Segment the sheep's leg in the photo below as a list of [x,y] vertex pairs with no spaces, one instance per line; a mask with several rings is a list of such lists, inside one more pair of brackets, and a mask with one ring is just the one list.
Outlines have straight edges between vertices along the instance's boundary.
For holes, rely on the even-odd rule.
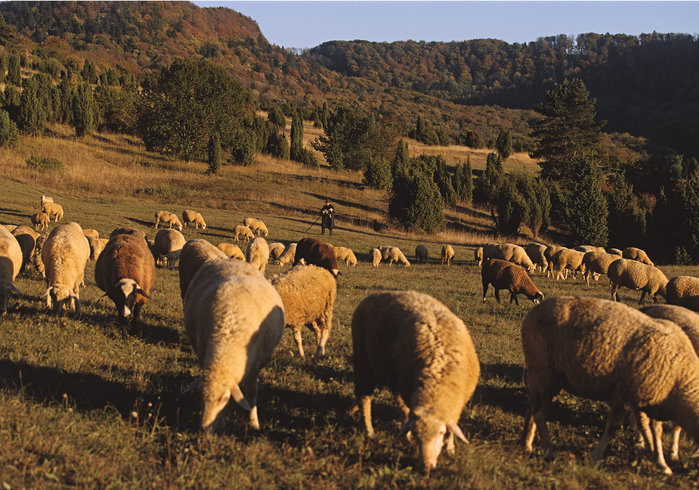
[[494,289],[495,297],[498,303],[500,302],[499,290],[498,288],[494,286]]
[[612,282],[611,291],[611,297],[614,302],[618,301],[617,296],[617,294],[619,287],[617,284],[613,283]]
[[329,337],[330,331],[331,331],[332,319],[330,318],[322,323],[321,328],[321,334],[317,349],[316,356],[325,356],[325,346]]
[[673,431],[673,435],[670,458],[674,461],[679,461],[679,444],[680,436],[682,429],[679,425],[675,424]]
[[651,429],[653,434],[655,450],[656,461],[658,465],[663,469],[663,473],[667,475],[672,475],[672,471],[667,464],[664,457],[663,450],[662,436],[663,430],[662,425],[662,421],[658,420],[653,420],[651,424]]
[[298,348],[299,354],[301,358],[305,358],[304,350],[302,344],[302,335],[301,328],[294,327],[293,331],[293,335]]
[[646,294],[646,292],[647,291],[643,290],[641,296],[639,300],[639,305],[642,304]]
[[618,428],[625,415],[625,410],[622,406],[614,405],[610,407],[610,412],[601,439],[591,454],[591,458],[593,461],[597,461],[601,460],[603,456],[610,439],[611,439]]
[[512,303],[514,301],[516,305],[519,305],[516,292],[510,291],[510,303]]
[[587,286],[589,287],[590,283],[589,280],[590,272],[588,271],[586,271],[583,275],[586,285]]
[[646,413],[634,409],[633,413],[639,435],[639,441],[638,445],[641,447],[646,448],[653,452],[654,450],[654,439],[650,427],[650,419]]
[[489,284],[488,282],[484,281],[483,284],[483,302],[487,301],[486,300],[486,295]]
[[529,398],[524,419],[525,422],[523,432],[521,438],[522,443],[526,452],[531,453],[533,450],[533,443],[537,428],[537,424],[535,420],[534,414],[542,410],[542,399],[537,395],[530,392]]
[[251,408],[249,416],[249,419],[251,427],[256,430],[260,430],[260,426],[258,417],[256,400],[257,396],[257,381],[256,376],[252,376],[248,379],[244,379],[241,381],[243,393]]
[[360,397],[359,403],[361,407],[363,417],[366,430],[369,437],[374,437],[374,429],[371,420],[371,399],[370,395],[365,395]]

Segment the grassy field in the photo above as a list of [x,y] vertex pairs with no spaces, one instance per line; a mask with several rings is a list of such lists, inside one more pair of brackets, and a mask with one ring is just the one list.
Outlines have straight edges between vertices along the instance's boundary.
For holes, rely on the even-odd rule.
[[[204,176],[204,165],[169,161],[143,151],[138,142],[123,136],[93,136],[76,143],[59,135],[54,138],[26,138],[15,151],[0,150],[0,223],[29,224],[28,215],[37,211],[40,194],[49,194],[65,207],[65,222],[74,220],[105,235],[118,226],[133,226],[153,236],[153,213],[163,208],[180,214],[185,207],[201,211],[209,225],[206,230],[184,229],[186,238],[204,238],[214,243],[232,240],[232,228],[249,214],[262,218],[270,229],[269,241],[296,240],[303,236],[319,236],[319,227],[311,226],[324,197],[330,195],[340,211],[339,227],[329,241],[354,249],[360,262],[356,268],[341,267],[333,327],[324,359],[299,359],[290,331],[286,332],[269,365],[261,372],[259,400],[260,433],[248,430],[245,414],[233,407],[224,433],[209,435],[198,432],[199,402],[196,394],[179,394],[200,372],[183,328],[177,272],[159,268],[152,296],[142,312],[142,326],[133,333],[124,332],[116,320],[114,307],[94,285],[94,263],[89,263],[82,295],[83,317],[54,317],[39,298],[46,286],[31,266],[15,283],[26,295],[12,298],[8,314],[0,320],[0,480],[4,488],[81,486],[88,487],[400,487],[512,488],[525,486],[579,488],[677,487],[696,488],[699,468],[689,457],[695,446],[682,438],[681,462],[671,464],[676,476],[664,477],[650,459],[633,447],[633,432],[627,424],[613,440],[602,465],[592,466],[585,460],[601,433],[606,415],[605,406],[562,394],[555,403],[550,426],[558,452],[555,462],[544,462],[540,449],[534,456],[525,455],[518,444],[526,398],[522,377],[522,358],[519,327],[532,304],[524,298],[519,306],[495,303],[491,289],[487,302],[482,302],[479,270],[472,260],[474,244],[489,239],[483,213],[469,208],[450,211],[450,221],[465,223],[470,231],[451,231],[436,237],[418,237],[384,228],[380,233],[366,223],[385,220],[385,195],[362,188],[359,175],[305,169],[286,162],[259,158],[251,168],[224,167],[221,177]],[[349,324],[354,307],[369,293],[388,289],[413,289],[434,295],[465,321],[474,340],[482,368],[480,384],[458,423],[471,443],[457,443],[455,457],[442,454],[438,467],[428,478],[414,469],[413,446],[397,437],[400,416],[388,392],[377,392],[373,410],[376,439],[366,439],[359,417],[347,415],[354,402]],[[384,244],[400,246],[411,261],[416,244],[426,243],[432,260],[427,265],[371,267],[367,262],[368,249]],[[580,281],[556,282],[536,273],[533,279],[547,297],[562,295],[610,297],[605,277],[588,288]],[[31,153],[58,157],[68,164],[62,177],[29,172],[23,163]],[[456,264],[447,268],[437,264],[439,249],[446,241],[455,246]],[[660,266],[669,277],[680,274],[699,275],[699,267]],[[640,294],[623,290],[621,300],[634,305]],[[312,353],[312,333],[304,332],[304,343]],[[283,268],[269,265],[267,276]]]

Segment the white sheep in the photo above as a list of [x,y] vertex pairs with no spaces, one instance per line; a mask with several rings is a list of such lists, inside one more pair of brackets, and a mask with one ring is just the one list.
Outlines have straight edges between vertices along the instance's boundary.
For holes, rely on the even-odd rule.
[[95,238],[99,238],[99,232],[95,229],[83,229],[83,232],[86,237],[91,238],[89,237]]
[[65,225],[60,225],[53,229],[42,246],[41,253],[42,262],[45,268],[45,275],[47,290],[43,295],[47,300],[47,307],[54,307],[55,312],[62,312],[70,305],[79,317],[81,313],[81,303],[79,297],[79,286],[84,283],[84,272],[90,253],[89,243],[78,223],[72,222]]
[[441,252],[441,262],[443,265],[445,264],[449,266],[455,255],[454,249],[451,245],[445,244],[447,245],[443,245]]
[[230,243],[226,242],[222,242],[217,245],[217,249],[218,248],[228,257],[233,259],[245,261],[245,256],[241,249],[237,245]]
[[99,238],[87,237],[90,248],[90,255],[89,259],[92,261],[96,261],[106,245],[109,239]]
[[580,245],[573,247],[573,251],[574,250],[585,253],[590,252],[597,252],[606,253],[606,250],[602,247],[595,246],[589,245]]
[[492,258],[508,261],[524,267],[530,273],[534,272],[535,266],[527,254],[523,247],[509,243],[499,244],[492,243],[483,245],[483,259]]
[[296,242],[288,244],[284,251],[280,256],[275,262],[276,265],[281,265],[292,264],[295,260],[295,255],[297,246]]
[[323,356],[325,352],[325,346],[332,328],[333,308],[336,296],[336,280],[330,272],[323,268],[312,265],[298,265],[285,272],[271,277],[270,281],[281,297],[284,305],[286,322],[286,326],[292,329],[294,338],[297,345],[300,357],[305,358],[302,342],[302,330],[305,325],[314,332],[317,345],[316,356]]
[[194,384],[202,390],[202,416],[201,427],[206,430],[215,430],[224,424],[223,410],[231,398],[250,413],[250,424],[255,430],[260,428],[257,412],[257,379],[260,369],[268,362],[284,331],[285,320],[282,300],[274,288],[258,270],[246,263],[227,259],[208,261],[200,267],[189,285],[184,300],[184,325],[203,372],[202,377]]
[[165,264],[170,270],[174,269],[182,249],[186,241],[185,237],[178,230],[163,229],[158,231],[154,240],[153,253],[157,264],[160,260],[164,260]]
[[159,224],[168,225],[168,228],[176,227],[178,231],[182,231],[183,226],[176,214],[166,211],[162,210],[155,213],[155,228],[157,231]]
[[374,249],[371,249],[369,254],[371,258],[372,264],[372,266],[377,267],[378,267],[382,259],[382,255],[380,250],[376,248],[372,248]]
[[244,240],[251,240],[255,237],[252,231],[249,227],[242,225],[237,225],[234,229],[234,239],[237,241],[242,238]]
[[607,274],[609,267],[613,262],[619,259],[619,256],[603,252],[592,251],[584,254],[583,259],[583,264],[585,267],[584,276],[586,284],[589,286],[589,279],[592,274]]
[[47,202],[53,203],[54,201],[54,200],[51,196],[47,196],[42,194],[40,202],[40,207],[43,207],[43,204]]
[[41,229],[42,231],[45,230],[49,227],[50,219],[47,213],[43,212],[39,212],[30,216],[31,221],[34,226],[35,230]]
[[410,267],[410,263],[405,256],[401,250],[397,247],[388,247],[386,254],[386,260],[388,260],[388,265],[392,265],[394,262],[402,264],[407,267]]
[[694,439],[699,441],[699,363],[688,337],[672,322],[654,319],[626,305],[596,298],[557,297],[545,301],[531,310],[523,321],[521,332],[529,394],[522,440],[525,450],[531,453],[534,436],[538,432],[549,459],[553,458],[554,452],[546,423],[546,416],[554,397],[562,388],[574,395],[607,402],[610,410],[604,432],[592,455],[593,460],[600,460],[610,439],[629,409],[649,411],[660,419],[670,419],[684,428]]
[[49,218],[54,217],[55,221],[56,222],[60,221],[64,214],[63,207],[59,204],[52,202],[45,202],[42,206],[42,212],[48,214]]
[[484,259],[484,249],[482,246],[480,247],[475,248],[474,253],[474,259],[477,263],[480,268]]
[[248,263],[259,270],[264,274],[266,267],[269,257],[269,247],[265,239],[261,237],[257,237],[251,240],[246,249],[245,256]]
[[439,301],[428,295],[413,291],[394,291],[370,294],[358,306],[352,316],[352,332],[355,393],[364,421],[368,436],[372,437],[374,433],[371,417],[371,395],[376,387],[386,387],[393,391],[404,416],[402,434],[412,433],[417,441],[420,463],[425,472],[435,467],[446,435],[447,453],[454,454],[454,436],[467,442],[457,423],[464,406],[470,399],[477,385],[480,369],[474,345],[465,324]]
[[622,258],[615,261],[610,264],[607,274],[611,285],[611,296],[614,301],[617,301],[617,292],[622,286],[635,291],[641,290],[642,294],[639,300],[639,304],[643,303],[646,293],[650,295],[654,303],[658,301],[655,295],[666,296],[666,287],[668,280],[664,273],[659,269],[653,266],[647,265],[635,260]]
[[416,246],[415,253],[415,260],[420,263],[427,263],[428,259],[428,252],[429,254],[427,247],[424,245],[420,244]]
[[210,260],[229,258],[221,249],[202,239],[194,239],[186,242],[181,251],[180,258],[178,266],[181,297],[184,300],[186,292],[195,274],[204,263]]
[[30,262],[34,253],[36,245],[36,240],[40,235],[30,227],[22,225],[14,229],[11,233],[15,238],[19,244],[22,251],[22,255],[23,257],[20,272],[24,270],[26,264]]
[[4,227],[0,226],[0,314],[5,315],[7,311],[8,298],[12,292],[21,294],[19,290],[14,286],[14,281],[23,264],[23,256],[21,248],[15,237]]
[[575,278],[576,272],[580,271],[583,275],[585,271],[585,266],[583,263],[584,253],[576,250],[564,248],[564,249],[559,250],[552,256],[551,261],[553,265],[553,270],[556,271],[556,279],[567,279],[567,269],[572,269]]
[[542,273],[547,269],[548,265],[548,261],[545,255],[545,253],[547,246],[539,243],[530,243],[522,247],[536,268],[536,266],[540,267]]
[[357,260],[355,254],[350,248],[338,246],[334,248],[338,262],[344,260],[347,266],[351,266],[353,267],[357,265]]
[[183,218],[182,222],[185,228],[191,223],[195,224],[195,229],[198,229],[201,225],[202,229],[206,229],[206,223],[200,213],[192,210],[184,210],[182,214],[182,218]]
[[243,225],[247,227],[254,233],[260,236],[266,237],[268,234],[268,230],[266,226],[263,221],[255,218],[248,217],[243,220]]
[[270,257],[271,263],[276,263],[286,248],[284,244],[280,242],[274,242],[269,244]]
[[647,265],[654,266],[654,264],[649,258],[645,251],[641,249],[634,247],[627,247],[622,250],[622,258],[628,259],[635,260]]
[[676,276],[669,280],[666,286],[666,299],[667,303],[682,306],[699,313],[699,278],[691,276]]
[[621,250],[617,248],[609,248],[605,250],[607,251],[606,252],[612,255],[616,255],[620,257],[622,257],[623,253],[622,250]]
[[546,270],[547,274],[547,277],[551,277],[553,274],[553,265],[552,261],[553,255],[562,249],[567,248],[562,246],[556,245],[548,245],[544,252],[545,259],[547,260],[548,266]]

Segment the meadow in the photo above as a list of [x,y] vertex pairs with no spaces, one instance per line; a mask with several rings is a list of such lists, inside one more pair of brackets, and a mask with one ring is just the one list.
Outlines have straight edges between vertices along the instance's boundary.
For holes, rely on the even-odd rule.
[[[145,152],[138,142],[126,136],[90,136],[76,142],[57,131],[55,137],[23,138],[16,150],[0,150],[0,223],[29,224],[28,215],[38,211],[40,194],[48,194],[65,207],[64,221],[76,221],[105,235],[118,226],[131,226],[154,236],[153,214],[163,208],[179,214],[187,207],[201,211],[208,224],[207,230],[184,229],[185,237],[232,242],[232,228],[248,215],[263,219],[271,232],[268,241],[294,241],[306,235],[323,239],[314,220],[324,198],[330,196],[338,210],[338,228],[327,241],[352,248],[360,261],[356,268],[341,267],[333,325],[324,358],[299,359],[291,332],[286,332],[269,365],[261,372],[259,396],[260,433],[248,429],[246,415],[232,406],[225,430],[215,435],[199,432],[199,401],[196,393],[179,394],[200,372],[183,328],[177,271],[159,268],[151,299],[143,309],[141,325],[129,332],[118,323],[113,305],[94,284],[94,262],[87,265],[82,318],[54,316],[40,298],[46,284],[31,266],[15,282],[25,295],[11,298],[8,314],[0,320],[0,479],[4,488],[33,487],[198,487],[257,488],[438,487],[493,488],[531,487],[600,488],[697,487],[699,465],[688,457],[696,447],[683,436],[680,462],[671,463],[675,476],[664,477],[650,458],[635,447],[632,426],[628,422],[612,441],[602,464],[592,466],[586,458],[601,434],[607,410],[604,405],[562,394],[554,405],[549,425],[558,452],[555,462],[545,462],[540,448],[530,457],[518,445],[526,399],[519,328],[532,303],[522,297],[519,305],[495,302],[491,288],[484,304],[478,266],[473,260],[474,246],[490,239],[487,212],[462,205],[447,213],[452,230],[430,238],[397,231],[385,224],[386,195],[363,187],[359,174],[304,168],[292,163],[260,158],[249,168],[224,167],[220,176],[207,176],[201,163],[171,161]],[[398,438],[399,414],[388,391],[375,392],[373,411],[376,438],[367,439],[359,416],[347,414],[354,403],[351,358],[350,316],[359,302],[374,291],[411,288],[435,296],[465,322],[477,348],[482,374],[474,396],[458,422],[471,444],[458,443],[454,457],[442,453],[438,468],[427,477],[416,470],[412,444]],[[537,272],[532,278],[546,296],[574,295],[610,298],[606,277],[588,287],[580,280],[554,281]],[[398,245],[412,261],[418,243],[428,246],[431,261],[426,265],[370,267],[368,249],[382,245]],[[24,162],[31,154],[48,155],[64,160],[67,168],[61,176],[47,175],[28,170]],[[447,267],[438,263],[441,244],[450,242],[457,251],[454,265]],[[699,266],[660,265],[666,275],[699,275]],[[621,290],[621,301],[635,306],[640,293]],[[306,330],[303,344],[313,353],[312,333]],[[282,271],[282,266],[268,265],[267,276]]]

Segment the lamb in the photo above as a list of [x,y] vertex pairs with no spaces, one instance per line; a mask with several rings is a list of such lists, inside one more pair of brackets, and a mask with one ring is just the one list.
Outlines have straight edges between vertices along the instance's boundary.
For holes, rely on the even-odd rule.
[[452,246],[447,244],[448,245],[443,245],[441,252],[441,263],[443,264],[450,265],[450,264],[453,259],[455,255],[455,254],[454,250]]
[[27,263],[32,259],[36,245],[36,239],[40,236],[33,229],[27,226],[19,226],[11,232],[19,244],[22,251],[22,255],[23,257],[20,272],[25,268]]
[[178,217],[173,213],[166,211],[161,210],[155,213],[155,229],[158,229],[159,224],[167,225],[170,229],[174,227],[179,231],[182,231],[183,226]]
[[634,260],[621,258],[615,261],[610,264],[607,274],[611,285],[611,296],[614,301],[617,301],[617,293],[620,287],[623,286],[636,291],[641,290],[642,294],[639,300],[639,304],[641,304],[648,293],[656,304],[657,300],[656,295],[666,297],[666,287],[668,280],[664,273],[659,269]]
[[179,258],[182,248],[186,242],[185,237],[178,230],[164,229],[156,233],[153,249],[153,254],[156,259],[156,263],[162,259],[164,259],[165,263],[170,270],[174,269],[176,263]]
[[265,238],[268,234],[268,230],[266,226],[263,221],[255,218],[248,217],[243,220],[243,225],[249,228],[251,231],[259,236],[264,236]]
[[389,247],[387,254],[388,264],[391,265],[395,262],[396,263],[400,263],[407,267],[410,267],[410,263],[405,256],[401,250],[397,247]]
[[33,225],[35,230],[41,229],[42,231],[47,229],[49,227],[50,219],[47,213],[43,212],[30,215],[30,219]]
[[333,307],[335,302],[337,285],[334,277],[326,269],[311,265],[300,265],[290,269],[284,273],[273,276],[270,280],[282,299],[285,311],[286,326],[291,328],[301,357],[305,358],[304,350],[302,344],[302,330],[305,325],[314,332],[317,345],[316,356],[323,356],[325,352],[325,346],[332,328]]
[[90,248],[90,255],[89,259],[92,261],[96,261],[104,249],[109,240],[110,239],[87,237]]
[[40,202],[40,206],[43,207],[44,203],[48,202],[53,203],[54,201],[54,199],[52,197],[48,196],[46,196],[42,194]]
[[589,284],[589,279],[591,274],[602,274],[606,275],[611,264],[613,262],[619,259],[619,256],[606,253],[607,252],[586,252],[583,257],[583,264],[585,268],[584,276],[587,287]]
[[545,255],[545,253],[547,246],[539,243],[530,243],[522,247],[536,268],[538,265],[543,273],[547,268],[548,266],[548,261]]
[[499,289],[506,289],[510,291],[510,304],[513,300],[518,306],[517,294],[523,294],[536,304],[540,303],[544,299],[544,295],[534,284],[523,267],[503,260],[489,258],[484,261],[481,271],[483,290],[483,302],[485,302],[488,286],[492,283],[495,293],[496,300],[500,302]]
[[217,249],[218,248],[228,257],[236,260],[240,260],[245,261],[245,256],[241,249],[236,245],[226,242],[222,242],[217,245]]
[[477,263],[480,268],[481,268],[484,257],[484,248],[482,247],[477,247],[474,251],[474,259]]
[[78,317],[81,315],[81,303],[79,299],[79,286],[84,283],[84,270],[90,254],[89,244],[79,224],[74,221],[65,225],[60,225],[53,229],[42,246],[41,253],[42,262],[45,268],[45,277],[47,285],[47,291],[43,294],[47,299],[47,307],[53,307],[56,313],[65,311],[69,305],[74,309]]
[[699,278],[691,276],[676,276],[669,280],[666,286],[666,299],[667,303],[682,306],[699,313]]
[[253,240],[254,236],[253,232],[247,226],[241,225],[237,225],[234,229],[234,239],[237,241],[242,237],[243,240]]
[[355,394],[363,415],[364,423],[368,436],[373,437],[374,432],[371,420],[371,396],[375,387],[386,387],[394,392],[397,403],[404,415],[401,435],[412,432],[417,442],[420,466],[426,472],[435,467],[446,435],[447,453],[454,454],[454,436],[468,443],[457,424],[462,410],[475,390],[480,372],[478,359],[473,342],[464,323],[439,301],[428,295],[413,291],[392,291],[370,294],[357,306],[352,317],[352,333]]
[[274,263],[277,265],[285,265],[294,262],[296,253],[297,243],[292,243],[287,245],[284,251]]
[[195,229],[198,229],[201,225],[202,229],[206,229],[206,223],[200,213],[192,210],[184,210],[182,215],[184,227],[186,227],[191,223],[195,224]]
[[202,414],[201,427],[205,430],[215,430],[224,424],[223,410],[231,397],[241,406],[250,412],[250,424],[256,431],[260,428],[257,412],[257,379],[260,369],[268,362],[284,331],[285,318],[282,300],[274,288],[258,270],[246,263],[227,259],[215,259],[207,262],[201,266],[189,285],[184,300],[184,325],[203,372],[196,384],[202,391]]
[[[563,279],[567,278],[567,269],[572,269],[575,278],[575,273],[579,271],[583,275],[585,272],[585,264],[583,263],[584,253],[574,250],[566,248],[558,251],[552,256],[551,261],[553,265],[553,270],[558,272],[556,274],[556,279]],[[564,271],[566,276],[564,278]]]
[[251,240],[246,249],[245,256],[248,263],[259,270],[264,274],[269,257],[269,247],[265,239],[261,237],[257,237]]
[[316,265],[324,268],[328,270],[336,277],[340,274],[334,247],[314,238],[302,238],[297,244],[294,262],[296,266],[303,259],[307,265]]
[[62,206],[56,203],[52,202],[45,202],[42,206],[42,212],[47,214],[49,218],[54,217],[56,223],[62,219],[64,212]]
[[382,256],[380,250],[376,248],[372,248],[370,252],[370,256],[372,261],[372,266],[374,267],[378,267],[382,259]]
[[420,263],[425,264],[423,263],[427,263],[428,259],[428,250],[426,246],[421,244],[416,246],[415,253],[415,260]]
[[186,242],[181,251],[179,263],[179,281],[181,294],[181,298],[184,300],[185,295],[190,283],[198,270],[204,263],[210,260],[221,259],[227,259],[229,258],[221,249],[202,239],[197,239]]
[[83,232],[86,237],[91,238],[89,237],[95,238],[99,238],[99,233],[97,230],[93,229],[83,229]]
[[353,267],[357,265],[357,261],[356,257],[354,253],[350,248],[344,247],[339,246],[334,248],[336,254],[336,258],[338,261],[343,260],[345,261],[346,265]]
[[699,440],[699,363],[688,337],[672,322],[654,319],[626,305],[596,298],[563,297],[548,299],[530,311],[523,321],[521,331],[529,395],[522,440],[525,450],[531,453],[534,435],[538,431],[548,459],[553,459],[554,453],[546,423],[546,415],[554,397],[564,388],[573,395],[607,402],[611,410],[603,434],[592,454],[592,460],[601,460],[608,442],[629,408],[644,411],[658,419],[670,419],[684,428],[695,440]]
[[95,283],[114,302],[120,321],[123,325],[132,316],[132,323],[137,322],[142,308],[150,296],[150,292],[155,280],[155,264],[146,242],[136,235],[118,234],[108,240],[97,260],[95,267]]
[[9,296],[13,292],[20,294],[22,293],[15,287],[13,283],[23,264],[23,255],[21,247],[15,237],[4,227],[0,226],[0,315],[6,315]]
[[622,250],[622,258],[628,259],[635,260],[647,265],[654,266],[654,264],[649,258],[645,251],[641,249],[634,247],[627,247]]

